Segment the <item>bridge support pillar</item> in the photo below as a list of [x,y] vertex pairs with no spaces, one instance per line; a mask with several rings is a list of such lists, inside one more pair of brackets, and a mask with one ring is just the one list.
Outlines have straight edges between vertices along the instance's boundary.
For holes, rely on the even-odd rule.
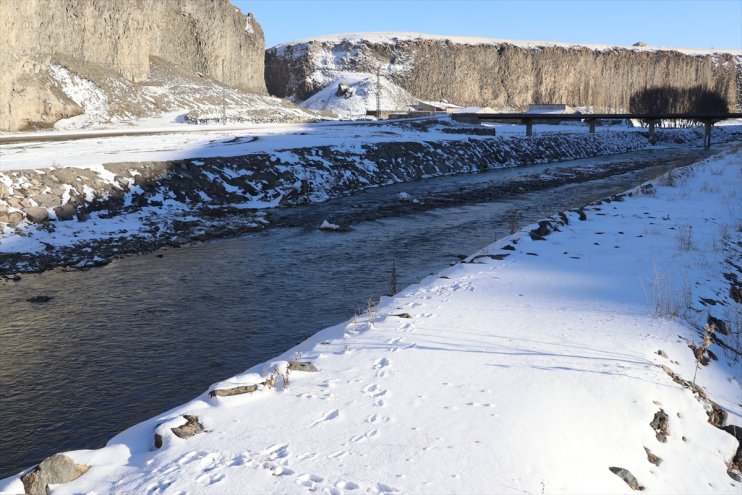
[[596,120],[594,119],[588,119],[587,122],[589,126],[589,133],[594,134],[596,131]]
[[654,143],[655,141],[655,127],[656,121],[652,120],[648,122],[648,134],[650,142]]
[[528,120],[523,121],[526,127],[526,136],[529,137],[533,135],[533,125],[532,121]]

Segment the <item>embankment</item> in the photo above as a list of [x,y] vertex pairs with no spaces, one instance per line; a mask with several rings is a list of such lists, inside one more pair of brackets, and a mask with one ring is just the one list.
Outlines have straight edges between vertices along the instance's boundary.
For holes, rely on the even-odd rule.
[[[447,141],[373,143],[350,148],[326,146],[231,157],[191,159],[166,162],[113,163],[87,168],[64,167],[41,170],[21,170],[0,173],[0,240],[4,245],[0,251],[0,272],[36,271],[55,266],[75,265],[96,254],[102,261],[111,256],[260,229],[267,223],[261,211],[268,207],[319,202],[365,188],[437,176],[574,159],[652,148],[645,133],[617,131],[597,134],[568,134],[498,138],[464,135],[459,139]],[[699,144],[702,133],[696,129],[664,130],[658,135],[669,143]],[[719,129],[718,141],[734,139],[734,134]],[[134,218],[129,224],[117,228],[116,217]],[[108,225],[114,229],[103,234],[92,225]],[[241,218],[237,223],[222,220],[230,214]],[[36,249],[28,248],[31,241],[38,243]]]

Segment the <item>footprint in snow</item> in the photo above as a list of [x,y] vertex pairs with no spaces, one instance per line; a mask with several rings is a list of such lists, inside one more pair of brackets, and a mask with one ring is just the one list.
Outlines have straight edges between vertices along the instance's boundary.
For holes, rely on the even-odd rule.
[[377,483],[376,488],[377,489],[379,493],[391,493],[398,492],[398,490],[387,485],[382,483]]
[[210,453],[201,459],[200,465],[203,472],[208,472],[213,470],[217,468],[223,459],[221,456],[215,453]]
[[360,488],[360,487],[357,483],[350,481],[340,481],[335,484],[336,488],[344,490],[356,490]]
[[233,458],[231,462],[229,462],[228,466],[231,467],[237,467],[242,466],[246,464],[249,464],[251,461],[250,455],[248,453],[244,453],[242,454],[237,456]]
[[320,476],[312,474],[302,474],[296,478],[296,483],[307,488],[310,491],[316,491],[318,487],[317,484],[322,482],[325,480]]
[[185,454],[177,460],[177,464],[181,466],[203,458],[207,455],[207,451],[192,451]]
[[375,362],[373,369],[378,370],[382,369],[386,367],[390,364],[389,360],[386,358],[381,358]]
[[227,477],[222,473],[218,473],[214,474],[207,472],[196,478],[196,481],[204,485],[212,485],[222,481]]
[[149,485],[147,488],[147,494],[164,493],[176,480],[168,479],[164,480],[160,481],[156,484]]
[[340,411],[337,409],[333,409],[335,410],[330,411],[317,420],[315,421],[309,426],[310,428],[315,426],[318,424],[335,419],[336,418],[340,415]]

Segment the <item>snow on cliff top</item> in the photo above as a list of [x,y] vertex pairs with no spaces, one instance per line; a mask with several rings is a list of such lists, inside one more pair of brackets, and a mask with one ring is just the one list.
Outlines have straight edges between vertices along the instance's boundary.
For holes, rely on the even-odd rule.
[[507,44],[527,48],[553,47],[578,48],[588,48],[596,50],[609,50],[617,48],[638,51],[653,51],[664,50],[675,51],[691,55],[728,54],[742,56],[742,50],[706,49],[681,48],[650,46],[634,46],[569,43],[538,41],[512,40],[482,37],[470,37],[428,34],[409,32],[370,32],[368,33],[350,33],[319,36],[281,43],[271,48],[278,50],[284,47],[314,42],[337,43],[345,42],[358,43],[363,42],[392,44],[401,41],[433,40],[440,41],[449,41],[455,43],[472,45],[477,44]]

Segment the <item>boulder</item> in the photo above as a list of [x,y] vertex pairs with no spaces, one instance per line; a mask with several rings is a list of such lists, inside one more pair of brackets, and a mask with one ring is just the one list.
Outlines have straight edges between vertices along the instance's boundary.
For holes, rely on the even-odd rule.
[[185,424],[175,428],[172,428],[173,433],[178,437],[182,439],[190,438],[195,435],[204,431],[203,425],[199,421],[197,416],[191,415],[183,415],[187,422]]
[[69,203],[64,205],[55,207],[53,210],[57,216],[57,220],[62,221],[69,221],[74,219],[76,215],[76,210],[74,206]]
[[341,82],[341,83],[338,84],[338,87],[336,92],[336,96],[340,97],[341,96],[345,96],[349,89],[349,86]]
[[10,226],[14,226],[18,224],[23,221],[23,216],[20,212],[14,211],[16,212],[10,212],[8,215],[8,223]]
[[57,454],[45,459],[37,466],[29,472],[21,477],[26,495],[47,495],[48,491],[48,485],[53,485],[67,483],[76,479],[87,471],[90,467],[77,464],[68,457],[62,454]]
[[669,419],[668,415],[661,408],[655,415],[653,419],[650,424],[656,433],[656,437],[659,442],[665,443],[669,434],[668,430],[669,426]]
[[209,397],[224,397],[254,392],[258,390],[258,384],[247,385],[239,386],[227,389],[214,389],[209,392]]
[[717,330],[724,335],[729,335],[729,329],[726,322],[723,320],[718,319],[708,314],[707,323],[709,325],[714,325]]
[[[183,418],[186,419],[186,423],[180,426],[170,429],[176,437],[183,439],[186,439],[191,437],[204,431],[204,429],[197,416],[191,415],[183,415]],[[163,444],[163,440],[161,434],[155,433],[154,444],[156,448],[161,448]]]
[[663,460],[656,455],[652,453],[649,449],[645,447],[645,451],[647,455],[647,460],[651,463],[659,467]]
[[310,362],[304,362],[295,360],[291,360],[288,365],[288,369],[292,371],[312,372],[316,372],[319,370]]
[[31,198],[36,202],[38,206],[46,208],[51,208],[57,206],[61,203],[61,197],[50,194],[37,194]]
[[27,299],[27,302],[34,303],[43,303],[50,302],[53,298],[53,296],[43,295],[38,295]]
[[49,219],[49,213],[46,208],[38,207],[30,207],[23,210],[27,218],[30,222],[39,224],[47,222]]
[[320,225],[319,229],[323,231],[332,232],[347,232],[352,229],[348,226],[344,225],[340,225],[331,223],[326,220]]
[[624,468],[616,467],[609,467],[609,470],[615,474],[623,480],[633,490],[637,490],[641,491],[644,490],[644,487],[640,485],[637,479],[631,472]]

